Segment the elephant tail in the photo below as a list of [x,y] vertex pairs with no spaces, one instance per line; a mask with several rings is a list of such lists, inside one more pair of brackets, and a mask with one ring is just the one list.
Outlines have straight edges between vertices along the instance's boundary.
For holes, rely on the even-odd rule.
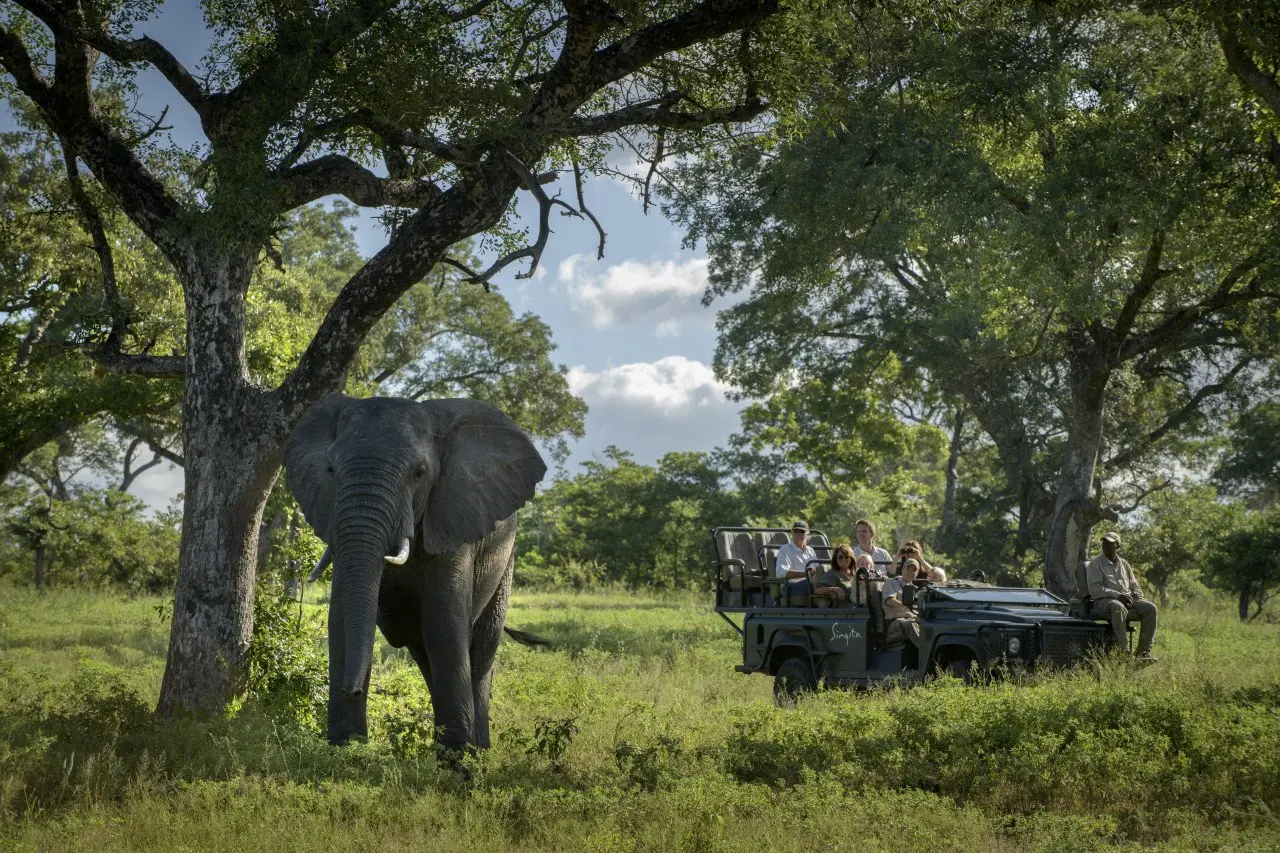
[[535,647],[541,646],[550,647],[554,645],[551,641],[533,634],[508,627],[504,627],[504,631],[513,639],[526,646]]

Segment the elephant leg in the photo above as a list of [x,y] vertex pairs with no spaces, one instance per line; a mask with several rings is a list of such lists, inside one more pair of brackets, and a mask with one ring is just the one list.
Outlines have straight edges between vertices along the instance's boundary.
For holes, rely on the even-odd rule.
[[509,560],[504,578],[472,629],[471,652],[470,656],[474,711],[474,741],[477,747],[486,748],[490,747],[489,714],[494,659],[501,639],[510,595],[510,589],[514,559],[514,553]]
[[412,643],[407,646],[410,655],[418,667],[424,679],[429,693],[432,691],[430,663],[425,648],[417,643]]
[[362,691],[355,697],[348,696],[342,689],[345,667],[346,645],[341,615],[335,613],[331,607],[329,621],[329,694],[327,720],[328,739],[331,745],[342,745],[354,738],[367,738],[367,700],[370,671],[364,673]]
[[474,743],[474,701],[472,685],[470,655],[471,572],[469,566],[439,572],[445,583],[430,592],[430,599],[424,602],[420,618],[423,646],[426,652],[430,677],[429,684],[438,744],[448,749],[460,749]]

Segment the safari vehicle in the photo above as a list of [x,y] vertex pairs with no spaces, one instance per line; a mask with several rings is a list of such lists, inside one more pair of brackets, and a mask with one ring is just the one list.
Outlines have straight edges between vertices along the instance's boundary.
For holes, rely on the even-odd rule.
[[[1023,671],[1045,666],[1070,666],[1109,646],[1112,641],[1107,625],[1087,617],[1088,601],[1070,603],[1043,589],[1000,587],[963,579],[936,586],[920,582],[904,591],[904,602],[919,614],[920,642],[918,649],[909,642],[886,643],[886,623],[882,601],[883,579],[858,571],[850,601],[837,603],[820,595],[791,595],[787,581],[772,576],[777,550],[788,541],[788,530],[776,528],[727,527],[713,529],[716,611],[743,637],[743,661],[735,670],[774,676],[774,700],[784,705],[821,684],[830,687],[862,688],[892,678],[908,686],[943,671],[969,681],[979,674]],[[818,557],[809,567],[811,583],[829,567],[832,550],[824,533],[812,530],[808,539]]]

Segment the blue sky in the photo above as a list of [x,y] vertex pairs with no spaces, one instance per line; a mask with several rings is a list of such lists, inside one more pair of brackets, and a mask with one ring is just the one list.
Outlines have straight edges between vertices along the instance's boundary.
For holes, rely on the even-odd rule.
[[[632,189],[616,179],[600,177],[586,183],[586,201],[609,233],[604,260],[596,261],[596,233],[590,223],[554,214],[552,235],[534,278],[516,281],[515,275],[528,267],[523,261],[499,274],[494,283],[518,312],[536,312],[551,328],[558,348],[553,358],[568,368],[571,388],[589,404],[585,437],[572,445],[568,471],[613,444],[634,454],[639,461],[649,463],[672,450],[707,450],[723,444],[738,425],[738,406],[724,399],[725,388],[715,381],[710,365],[715,343],[714,308],[704,308],[700,301],[706,282],[706,259],[702,252],[680,248],[683,234],[652,207],[646,216]],[[197,67],[209,40],[198,5],[190,2],[164,4],[158,17],[137,27],[134,35],[148,35],[165,45],[191,69]],[[158,73],[151,71],[139,75],[140,110],[155,116],[167,105],[173,140],[184,147],[204,142],[194,115]],[[157,468],[140,478],[133,491],[153,505],[166,502],[181,485],[180,472]],[[372,210],[359,222],[356,235],[362,253],[373,254],[386,240]],[[525,193],[518,206],[524,223],[536,223],[536,205]],[[566,198],[574,197],[571,178],[559,187]],[[629,169],[630,155],[618,154],[618,166]]]

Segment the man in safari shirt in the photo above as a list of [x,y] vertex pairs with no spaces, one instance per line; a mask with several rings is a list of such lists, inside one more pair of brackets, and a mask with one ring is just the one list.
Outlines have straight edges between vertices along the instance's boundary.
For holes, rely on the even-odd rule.
[[1111,625],[1117,649],[1124,650],[1127,645],[1127,621],[1140,619],[1141,627],[1135,657],[1140,662],[1153,662],[1157,660],[1151,653],[1157,622],[1157,606],[1144,598],[1131,567],[1118,553],[1121,542],[1117,533],[1107,533],[1101,540],[1102,554],[1094,558],[1086,567],[1087,593],[1091,600],[1091,615],[1095,618],[1106,619]]

